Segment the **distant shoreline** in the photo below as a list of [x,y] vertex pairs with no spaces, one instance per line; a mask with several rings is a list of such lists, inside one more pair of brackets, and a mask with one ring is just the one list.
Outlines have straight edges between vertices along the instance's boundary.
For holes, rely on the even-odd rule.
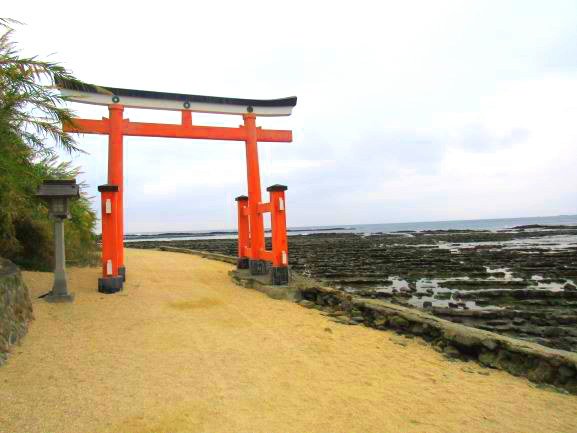
[[[537,229],[545,227],[559,228],[563,226],[577,226],[577,215],[561,215],[559,216],[516,218],[442,221],[395,223],[322,226],[292,227],[287,230],[289,235],[336,232],[341,233],[368,234],[382,233],[399,234],[424,233],[428,232],[433,233],[441,231],[492,231],[520,229],[526,230]],[[159,240],[223,239],[234,238],[238,235],[236,230],[212,230],[208,231],[190,231],[135,233],[129,233],[125,235],[125,241],[132,242]],[[270,233],[270,229],[265,232]]]

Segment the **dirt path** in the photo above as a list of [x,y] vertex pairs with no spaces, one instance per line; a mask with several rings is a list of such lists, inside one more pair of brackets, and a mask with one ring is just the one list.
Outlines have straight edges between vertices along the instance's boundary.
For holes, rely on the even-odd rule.
[[[97,269],[70,269],[70,285],[77,296],[73,305],[53,305],[34,299],[36,319],[22,346],[16,348],[6,367],[0,368],[0,432],[41,433],[94,432],[153,433],[209,432],[284,433],[422,432],[577,433],[577,397],[536,388],[527,381],[502,372],[482,369],[474,363],[450,362],[426,345],[387,332],[333,323],[315,310],[309,310],[288,302],[272,300],[259,293],[232,285],[226,274],[231,265],[182,254],[141,250],[127,250],[128,285],[123,294],[107,296],[96,293]],[[25,273],[26,280],[34,295],[46,292],[51,285],[51,274]]]

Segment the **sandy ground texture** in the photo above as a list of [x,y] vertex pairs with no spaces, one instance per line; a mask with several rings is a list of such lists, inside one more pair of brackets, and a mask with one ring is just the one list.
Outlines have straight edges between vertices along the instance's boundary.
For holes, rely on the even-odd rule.
[[[0,369],[0,431],[24,433],[108,432],[147,433],[213,432],[288,433],[422,432],[577,433],[577,397],[535,387],[526,380],[464,362],[450,362],[422,342],[363,327],[336,324],[320,313],[285,301],[275,301],[255,291],[233,286],[227,275],[230,265],[189,255],[147,250],[127,250],[128,284],[123,294],[103,295],[96,293],[97,269],[69,269],[70,286],[77,296],[74,304],[53,305],[34,299],[36,319],[22,345],[15,348],[8,364]],[[26,280],[34,296],[47,292],[51,284],[51,274],[25,273]]]

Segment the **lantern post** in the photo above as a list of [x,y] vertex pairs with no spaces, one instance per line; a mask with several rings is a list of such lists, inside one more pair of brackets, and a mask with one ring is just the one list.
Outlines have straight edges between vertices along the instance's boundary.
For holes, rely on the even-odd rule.
[[64,220],[69,218],[69,200],[74,199],[79,197],[79,189],[75,179],[71,180],[45,180],[38,190],[36,196],[47,202],[50,216],[54,219],[54,283],[51,291],[44,299],[48,302],[72,302],[75,296],[68,291],[65,264]]

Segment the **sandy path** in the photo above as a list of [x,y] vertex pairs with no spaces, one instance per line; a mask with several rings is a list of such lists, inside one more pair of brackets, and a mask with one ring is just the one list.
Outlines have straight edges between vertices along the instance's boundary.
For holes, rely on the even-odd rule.
[[[577,398],[534,387],[525,380],[497,371],[485,370],[472,363],[449,362],[425,344],[386,332],[333,323],[316,310],[308,310],[292,303],[272,300],[257,292],[233,286],[226,275],[229,265],[183,254],[140,250],[127,250],[127,266],[130,279],[124,294],[107,296],[96,293],[97,269],[73,269],[68,273],[77,298],[73,305],[53,305],[34,299],[36,319],[22,346],[16,348],[8,364],[0,369],[0,432],[34,433],[99,432],[154,433],[205,432],[288,433],[422,432],[577,433]],[[35,295],[46,292],[52,282],[49,274],[25,273],[26,281]]]

